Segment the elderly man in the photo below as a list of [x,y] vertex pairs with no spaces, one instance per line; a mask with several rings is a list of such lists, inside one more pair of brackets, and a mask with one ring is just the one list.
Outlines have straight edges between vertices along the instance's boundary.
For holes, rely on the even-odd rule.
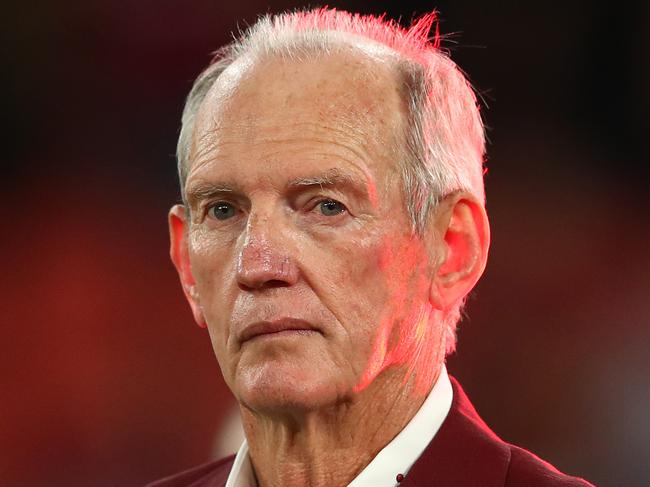
[[502,441],[481,421],[457,382],[447,376],[444,357],[455,348],[455,329],[464,299],[484,271],[490,238],[483,187],[484,132],[473,91],[455,64],[427,38],[435,17],[426,15],[407,30],[382,19],[323,9],[264,17],[232,44],[225,47],[196,81],[185,106],[178,148],[178,160],[183,202],[170,210],[171,255],[197,324],[207,329],[224,378],[239,404],[246,440],[236,455],[157,482],[158,486],[450,486],[589,485],[582,480],[566,476],[526,451]]

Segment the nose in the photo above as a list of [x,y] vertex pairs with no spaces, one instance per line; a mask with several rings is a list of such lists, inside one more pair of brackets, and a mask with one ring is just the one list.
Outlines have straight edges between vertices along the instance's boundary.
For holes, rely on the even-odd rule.
[[298,279],[298,269],[290,251],[290,239],[289,230],[268,218],[260,217],[250,217],[243,244],[239,253],[237,265],[237,280],[240,288],[249,291],[278,287],[286,287],[295,284]]

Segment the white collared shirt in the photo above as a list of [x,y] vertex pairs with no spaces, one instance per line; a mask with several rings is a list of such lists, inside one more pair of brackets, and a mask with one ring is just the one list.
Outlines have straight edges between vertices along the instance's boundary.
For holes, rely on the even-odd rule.
[[[347,487],[394,487],[398,485],[396,478],[398,474],[406,475],[412,466],[435,436],[447,415],[451,407],[453,396],[453,390],[444,364],[436,383],[418,411],[413,417],[391,442],[387,444]],[[249,456],[247,443],[245,439],[237,453],[225,487],[257,487],[257,483]]]

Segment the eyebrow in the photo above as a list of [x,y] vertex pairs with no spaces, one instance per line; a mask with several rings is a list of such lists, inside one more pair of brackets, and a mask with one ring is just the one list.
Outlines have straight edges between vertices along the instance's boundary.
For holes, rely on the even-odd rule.
[[203,182],[192,186],[186,191],[186,200],[190,206],[195,203],[203,200],[210,199],[225,193],[232,193],[237,190],[235,186],[224,183],[215,183]]
[[[346,187],[358,194],[367,197],[371,197],[371,191],[368,190],[362,179],[356,178],[349,174],[336,169],[330,169],[321,174],[305,177],[296,178],[290,181],[285,187],[290,191],[296,191],[304,188],[315,187],[327,188],[338,187]],[[241,192],[238,186],[224,182],[202,182],[191,186],[186,190],[186,197],[187,201],[190,206],[201,201],[208,199],[212,199],[221,195]]]
[[344,186],[349,187],[356,192],[366,195],[368,194],[362,180],[342,171],[338,169],[331,169],[319,175],[308,177],[294,179],[287,185],[290,190],[313,186],[328,187]]
[[373,207],[377,206],[378,202],[376,187],[371,177],[365,174],[360,177],[356,177],[335,167],[319,175],[311,177],[297,178],[290,182],[288,186],[290,190],[298,190],[302,187],[312,187],[316,186],[333,188],[340,187],[344,187],[348,189],[359,197],[368,200]]

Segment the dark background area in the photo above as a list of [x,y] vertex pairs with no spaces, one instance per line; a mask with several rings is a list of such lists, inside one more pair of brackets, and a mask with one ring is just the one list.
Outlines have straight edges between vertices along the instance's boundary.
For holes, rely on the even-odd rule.
[[[10,2],[3,7],[1,91],[2,99],[2,280],[0,286],[0,486],[134,486],[210,459],[212,444],[233,401],[224,385],[206,333],[194,325],[167,254],[166,210],[178,199],[174,152],[183,100],[195,76],[209,60],[209,53],[230,39],[230,31],[255,20],[257,14],[301,5],[293,2],[139,1]],[[488,269],[468,305],[469,318],[460,325],[458,353],[449,359],[448,370],[461,381],[485,420],[505,439],[530,449],[565,471],[587,478],[600,486],[650,486],[650,225],[648,198],[650,51],[650,8],[648,2],[488,2],[478,1],[330,2],[330,6],[408,19],[438,7],[442,33],[454,35],[444,44],[488,103],[482,112],[489,129],[487,192],[494,239]]]

